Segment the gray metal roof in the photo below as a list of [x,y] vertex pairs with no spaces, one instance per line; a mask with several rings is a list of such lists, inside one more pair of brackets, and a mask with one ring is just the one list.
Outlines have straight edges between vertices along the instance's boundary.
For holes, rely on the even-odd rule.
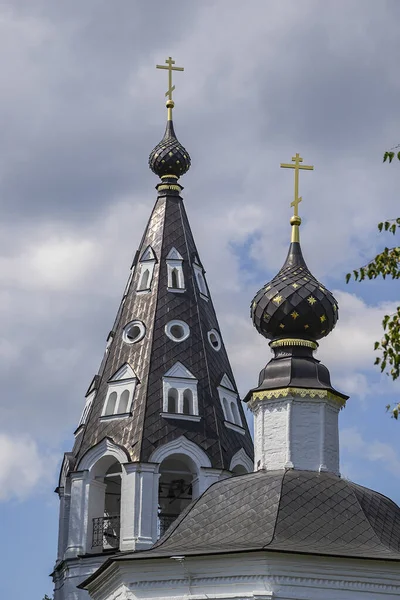
[[[242,447],[252,459],[253,444],[241,404],[239,403],[244,435],[226,427],[217,389],[225,372],[235,387],[235,381],[224,345],[217,352],[207,340],[207,332],[213,329],[220,331],[211,296],[206,300],[200,297],[193,274],[193,263],[198,254],[182,199],[177,192],[169,190],[159,194],[136,256],[140,257],[150,245],[157,259],[150,292],[143,294],[137,291],[140,272],[136,270],[123,298],[111,335],[112,340],[96,381],[97,393],[85,427],[77,439],[73,452],[77,461],[92,447],[107,437],[127,450],[133,461],[147,461],[156,448],[183,435],[201,447],[208,455],[214,468],[228,469],[233,455]],[[179,360],[197,380],[200,422],[162,418],[163,376]],[[110,377],[125,363],[129,364],[138,376],[139,383],[136,390],[131,415],[127,419],[100,420]],[[186,290],[182,293],[168,292],[167,255],[174,246],[183,258],[183,268]],[[136,344],[129,345],[123,342],[122,332],[126,324],[137,318],[145,324],[147,332],[143,340]],[[165,334],[165,324],[174,319],[184,320],[189,326],[191,332],[188,339],[180,343],[172,342]]]
[[290,470],[270,472],[263,471],[224,480],[213,485],[183,512],[159,541],[148,551],[121,556],[121,558],[146,558],[177,554],[188,555],[265,549],[269,550],[376,559],[400,560],[400,508],[385,496],[329,473]]

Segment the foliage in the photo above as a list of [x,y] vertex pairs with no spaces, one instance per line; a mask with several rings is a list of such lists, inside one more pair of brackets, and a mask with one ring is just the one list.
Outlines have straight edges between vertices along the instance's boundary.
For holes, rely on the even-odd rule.
[[[390,376],[395,380],[400,376],[400,305],[394,314],[384,316],[382,323],[384,335],[380,342],[375,342],[373,350],[381,352],[381,356],[376,357],[374,365],[380,365],[380,370]],[[352,277],[357,281],[362,281],[366,279],[376,279],[379,275],[384,279],[388,276],[394,279],[400,279],[400,247],[396,247],[388,248],[387,247],[370,262],[366,265],[346,275],[346,284]],[[385,231],[395,234],[400,226],[400,218],[379,223],[378,228],[379,232]],[[400,403],[394,406],[388,405],[387,409],[391,411],[394,418],[398,419],[400,411]]]
[[45,596],[44,595],[43,600],[52,600],[46,593]]

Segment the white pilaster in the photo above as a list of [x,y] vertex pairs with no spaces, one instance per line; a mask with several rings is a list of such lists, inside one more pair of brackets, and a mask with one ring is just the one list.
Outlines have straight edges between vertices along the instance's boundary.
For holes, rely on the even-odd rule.
[[254,415],[255,443],[255,464],[257,469],[277,470],[287,468],[315,471],[328,471],[339,475],[338,413],[343,403],[342,399],[324,390],[296,390],[269,391],[265,394],[259,393],[250,401],[249,405]]
[[158,483],[159,475],[157,471],[158,465],[153,463],[128,463],[123,465],[121,500],[121,527],[120,550],[142,550],[150,547],[157,539],[158,491]]
[[57,562],[62,560],[64,553],[66,540],[65,513],[65,506],[66,502],[64,486],[58,489],[58,493],[60,502],[59,517],[58,543],[57,552]]
[[85,525],[87,522],[87,507],[88,495],[86,490],[87,486],[88,471],[77,471],[71,474],[71,495],[69,516],[68,537],[67,545],[64,557],[68,558],[76,556],[85,552],[84,537]]
[[93,527],[93,519],[104,516],[106,484],[101,480],[94,479],[88,482],[86,492],[88,496],[87,509],[87,519],[83,534],[83,544],[87,553],[99,553],[99,547],[92,547]]

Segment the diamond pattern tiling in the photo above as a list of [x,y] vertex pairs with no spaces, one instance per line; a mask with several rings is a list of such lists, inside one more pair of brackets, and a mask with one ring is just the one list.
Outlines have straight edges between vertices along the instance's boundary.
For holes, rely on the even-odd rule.
[[328,473],[306,472],[291,470],[275,472],[261,471],[216,483],[186,509],[149,552],[157,555],[170,554],[183,551],[187,554],[216,551],[222,552],[237,551],[243,549],[260,549],[370,558],[382,558],[400,560],[400,508],[384,496]]
[[[78,460],[91,447],[107,436],[125,447],[133,460],[147,461],[156,447],[183,435],[204,449],[215,468],[228,468],[233,454],[243,447],[249,456],[253,457],[253,446],[241,405],[239,407],[246,432],[244,436],[225,427],[223,413],[216,390],[224,373],[235,383],[224,345],[218,353],[208,344],[207,333],[212,328],[220,331],[211,298],[207,302],[199,296],[191,264],[194,258],[198,255],[182,200],[177,195],[159,197],[154,208],[139,250],[139,257],[150,244],[157,258],[153,276],[151,293],[136,294],[139,273],[135,271],[128,291],[124,298],[113,330],[114,338],[102,364],[99,387],[86,427],[75,444],[74,452]],[[198,380],[199,412],[203,419],[198,423],[160,418],[162,410],[162,375],[177,362],[181,361]],[[126,362],[130,364],[140,379],[135,394],[131,418],[101,422],[100,418],[107,390],[107,381],[118,368]],[[184,258],[183,267],[186,289],[185,293],[176,294],[167,291],[167,272],[166,257],[173,246]],[[141,319],[146,325],[146,336],[139,344],[127,345],[122,341],[122,329],[132,319]],[[175,318],[183,320],[190,326],[190,337],[182,343],[174,343],[163,333],[166,323]]]

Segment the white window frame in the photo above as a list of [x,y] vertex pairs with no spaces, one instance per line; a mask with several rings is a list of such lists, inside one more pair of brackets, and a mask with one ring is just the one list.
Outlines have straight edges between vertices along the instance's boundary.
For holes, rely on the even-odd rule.
[[[129,417],[131,413],[132,404],[135,391],[138,380],[130,366],[126,364],[122,367],[110,378],[107,391],[106,397],[104,402],[101,416],[101,420],[110,420]],[[114,412],[109,415],[105,415],[109,397],[114,392],[116,392],[117,396]],[[127,410],[122,413],[119,412],[119,405],[122,395],[125,390],[129,390],[129,399],[127,407]]]
[[[143,322],[139,320],[133,320],[125,325],[122,335],[124,342],[128,344],[134,344],[140,342],[144,337],[146,333],[146,328]],[[129,329],[134,326],[138,326],[140,333],[135,339],[130,339],[128,335]]]
[[93,403],[94,398],[96,395],[96,391],[94,390],[87,396],[84,408],[82,412],[78,427],[79,427],[86,424],[88,415],[90,410]]
[[[163,411],[160,415],[165,418],[179,419],[195,421],[200,421],[201,417],[199,415],[197,387],[198,381],[187,368],[178,361],[163,377]],[[171,389],[176,389],[178,396],[178,413],[173,413],[168,412],[168,394]],[[192,410],[191,414],[183,413],[183,404],[184,392],[189,389],[192,394]]]
[[[168,254],[166,259],[167,267],[167,290],[170,292],[175,292],[182,293],[186,291],[185,284],[183,269],[183,258],[177,250],[173,247]],[[174,269],[177,271],[178,287],[173,286],[172,276]]]
[[[213,330],[208,331],[207,335],[209,343],[213,350],[217,352],[221,349],[222,345],[222,341],[220,333],[215,329],[211,329]],[[212,334],[216,337],[218,344],[218,346],[214,346],[211,340]]]
[[[193,267],[197,288],[199,293],[202,298],[208,301],[209,295],[208,291],[208,287],[205,278],[205,274],[203,269],[196,261],[193,263]],[[199,283],[199,278],[202,283]]]
[[[217,389],[219,395],[221,406],[224,416],[225,421],[224,422],[226,427],[242,434],[246,433],[245,432],[240,411],[238,404],[239,400],[237,392],[235,391],[231,382],[226,374],[222,378],[220,386]],[[235,421],[231,406],[232,402],[236,406],[238,418],[238,422]],[[227,405],[227,410],[224,405],[224,399],[226,399]]]
[[[142,255],[139,261],[139,266],[140,268],[138,282],[136,290],[137,293],[142,294],[149,293],[151,290],[151,288],[156,261],[156,257],[154,252],[150,245],[148,246]],[[142,286],[142,282],[144,275],[147,270],[149,271],[149,275],[146,287],[144,289]]]
[[[177,343],[185,341],[190,335],[190,330],[189,326],[186,322],[179,320],[173,320],[168,322],[165,326],[165,333],[169,339]],[[184,334],[181,338],[177,338],[172,334],[171,329],[175,326],[179,326],[183,328]]]

